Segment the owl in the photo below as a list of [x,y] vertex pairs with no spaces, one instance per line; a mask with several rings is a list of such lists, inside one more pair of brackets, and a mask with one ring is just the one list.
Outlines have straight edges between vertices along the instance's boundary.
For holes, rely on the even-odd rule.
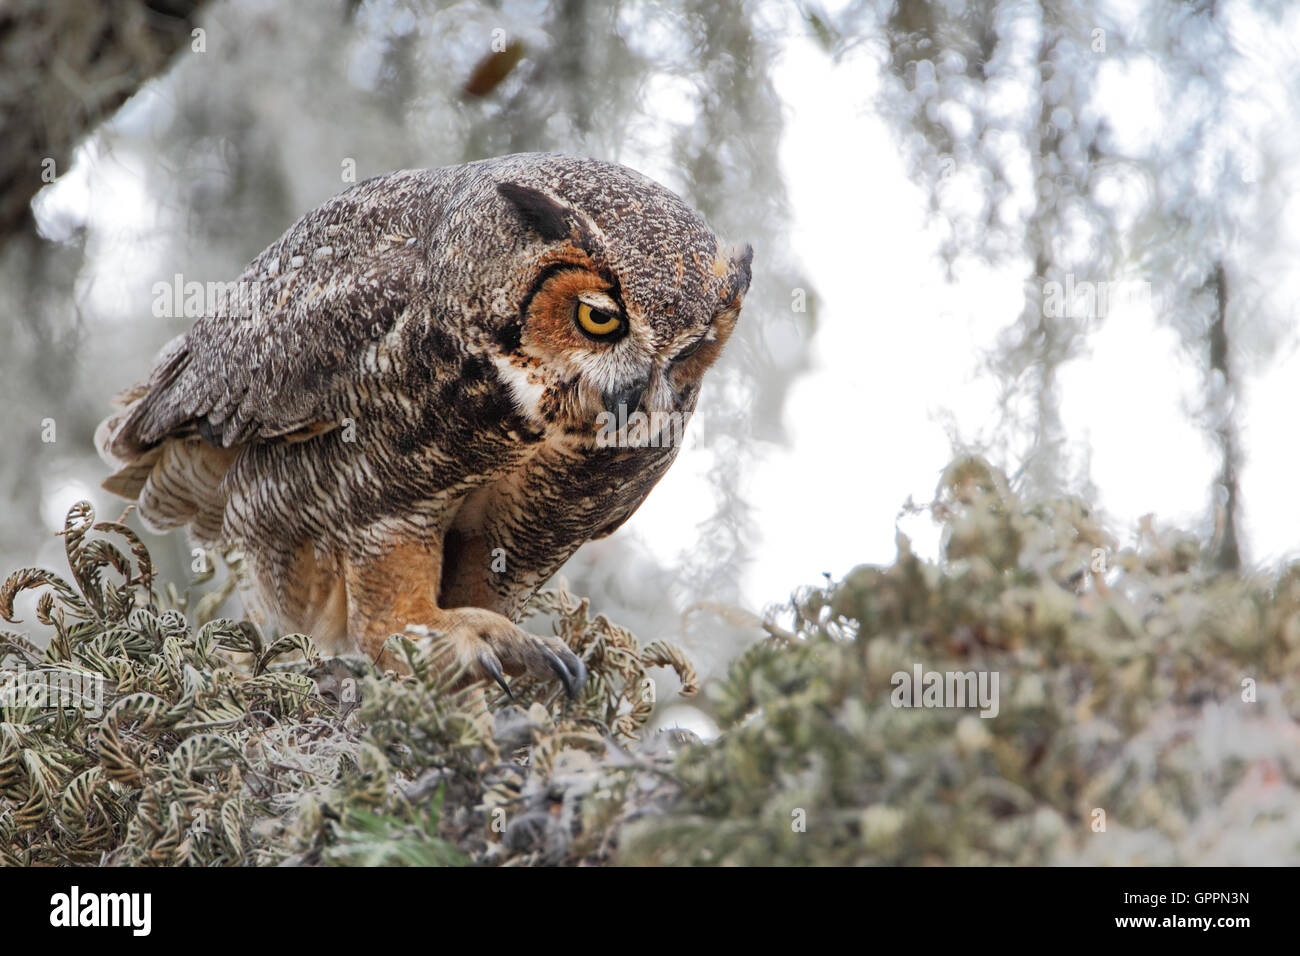
[[327,652],[362,651],[382,666],[397,666],[385,640],[409,629],[444,639],[436,666],[454,668],[463,683],[523,674],[559,682],[573,696],[585,681],[585,664],[558,638],[530,633],[518,624],[528,599],[584,542],[610,534],[630,517],[673,461],[706,372],[729,340],[750,282],[752,249],[722,243],[702,218],[673,193],[620,164],[554,154],[518,154],[434,170],[403,170],[358,183],[303,217],[256,258],[192,327],[161,349],[146,380],[126,391],[95,434],[100,454],[115,470],[103,487],[136,502],[143,522],[156,532],[187,526],[197,544],[243,555],[240,589],[248,616],[266,632],[306,632]]

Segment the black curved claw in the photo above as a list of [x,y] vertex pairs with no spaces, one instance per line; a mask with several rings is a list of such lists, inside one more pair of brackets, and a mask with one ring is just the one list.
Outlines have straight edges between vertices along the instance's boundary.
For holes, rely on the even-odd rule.
[[492,676],[495,681],[505,692],[509,699],[514,700],[513,695],[494,653],[483,651],[478,656],[479,664]]
[[583,661],[566,648],[563,652],[563,657],[547,648],[543,648],[548,665],[562,683],[569,699],[575,698],[587,679],[587,672]]

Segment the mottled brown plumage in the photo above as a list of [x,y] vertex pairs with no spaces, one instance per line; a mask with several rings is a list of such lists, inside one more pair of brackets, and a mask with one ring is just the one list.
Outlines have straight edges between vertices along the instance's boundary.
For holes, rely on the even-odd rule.
[[[476,678],[526,672],[560,678],[571,691],[582,681],[583,665],[558,639],[531,635],[514,624],[530,595],[585,541],[612,532],[631,515],[674,459],[678,447],[660,421],[694,410],[701,377],[730,336],[750,280],[750,252],[725,248],[698,215],[664,188],[619,165],[550,154],[522,154],[436,170],[401,171],[360,183],[305,216],[250,264],[236,293],[160,352],[147,382],[130,390],[96,434],[102,456],[118,469],[104,486],[138,502],[142,518],[156,530],[185,526],[205,545],[245,552],[245,607],[265,629],[309,631],[327,648],[378,654],[387,635],[415,624],[450,637],[457,658]],[[620,407],[652,419],[642,427],[604,424]]]

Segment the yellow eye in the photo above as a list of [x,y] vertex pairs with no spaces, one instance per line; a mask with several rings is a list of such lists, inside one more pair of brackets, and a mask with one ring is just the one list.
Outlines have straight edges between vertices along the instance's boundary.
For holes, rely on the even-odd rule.
[[622,318],[614,314],[594,308],[586,303],[579,301],[576,307],[576,321],[581,330],[589,336],[598,339],[607,339],[619,332],[623,326]]

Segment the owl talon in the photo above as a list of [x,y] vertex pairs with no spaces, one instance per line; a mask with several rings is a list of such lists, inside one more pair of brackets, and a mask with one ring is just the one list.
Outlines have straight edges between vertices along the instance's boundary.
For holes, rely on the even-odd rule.
[[547,664],[564,686],[567,695],[570,699],[574,699],[585,683],[587,675],[585,666],[580,658],[566,649],[563,657],[548,648],[544,648],[545,659]]
[[479,636],[491,646],[487,653],[494,655],[505,672],[512,675],[527,674],[537,680],[559,679],[569,699],[575,698],[586,682],[588,672],[583,662],[560,638],[539,636],[511,624],[508,630],[484,631]]
[[514,700],[513,694],[506,680],[496,655],[489,650],[479,652],[478,659],[479,665],[485,670],[502,689],[510,700]]
[[464,674],[456,686],[463,686],[491,678],[513,701],[514,695],[506,677],[526,675],[540,681],[559,680],[570,698],[575,697],[587,681],[587,670],[582,660],[558,637],[533,635],[496,612],[476,607],[465,607],[438,611],[430,626],[407,629],[424,637],[439,639],[430,648],[437,655],[435,666],[441,669],[458,669]]

